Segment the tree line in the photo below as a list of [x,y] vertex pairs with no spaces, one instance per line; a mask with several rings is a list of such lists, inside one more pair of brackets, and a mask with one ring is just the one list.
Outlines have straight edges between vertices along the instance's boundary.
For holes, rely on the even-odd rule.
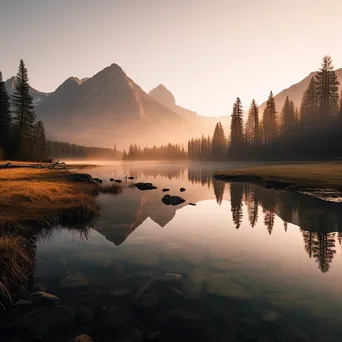
[[244,123],[242,102],[239,96],[234,103],[229,130],[229,139],[226,138],[221,122],[217,123],[212,138],[191,139],[188,144],[189,158],[194,159],[246,159],[250,160],[265,159],[269,160],[304,159],[319,159],[338,158],[342,156],[342,92],[339,98],[339,84],[330,56],[324,56],[321,67],[311,79],[309,84],[302,97],[300,108],[296,108],[293,101],[287,97],[279,113],[277,109],[274,96],[271,91],[261,116],[256,100],[251,101],[246,122]]
[[30,88],[27,70],[22,59],[19,64],[19,68],[16,77],[16,84],[14,94],[10,97],[6,90],[5,83],[2,78],[2,74],[0,70],[0,159],[37,160],[45,160],[47,157],[47,151],[46,136],[44,126],[42,122],[37,120],[34,109],[32,96],[30,94]]
[[123,155],[123,160],[183,160],[187,159],[188,155],[183,146],[177,144],[173,144],[169,143],[168,145],[162,145],[159,147],[155,146],[151,147],[142,147],[135,144],[130,144],[128,151],[124,150]]
[[95,159],[116,160],[122,158],[122,152],[117,150],[116,146],[112,149],[108,148],[90,147],[74,144],[64,142],[54,141],[47,141],[47,152],[50,158],[57,159],[65,158],[76,159]]

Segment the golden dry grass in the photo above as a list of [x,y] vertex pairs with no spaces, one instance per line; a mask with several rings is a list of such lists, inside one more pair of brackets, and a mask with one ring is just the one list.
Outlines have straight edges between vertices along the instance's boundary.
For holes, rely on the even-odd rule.
[[7,224],[14,222],[38,219],[55,213],[61,210],[65,210],[82,207],[93,207],[97,204],[94,194],[96,190],[96,186],[89,184],[74,182],[69,180],[68,172],[55,170],[43,169],[19,168],[21,169],[0,169],[0,225]]
[[342,163],[337,162],[335,163],[313,163],[307,164],[287,165],[267,166],[230,170],[218,172],[215,176],[220,179],[233,180],[237,178],[248,181],[248,179],[256,181],[258,179],[262,181],[270,180],[274,181],[278,181],[291,184],[293,188],[298,187],[309,187],[342,189]]
[[30,257],[28,242],[24,237],[11,235],[4,235],[0,237],[0,293],[4,295],[7,298],[11,298],[10,289],[12,284],[27,281],[33,266],[33,259]]

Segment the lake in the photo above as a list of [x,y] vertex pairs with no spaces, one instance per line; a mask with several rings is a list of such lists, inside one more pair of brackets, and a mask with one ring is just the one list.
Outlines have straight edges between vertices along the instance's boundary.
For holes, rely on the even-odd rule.
[[[76,311],[81,307],[85,312],[70,330],[57,332],[48,341],[66,341],[77,334],[87,333],[96,341],[287,341],[340,341],[342,332],[342,277],[341,240],[342,206],[337,203],[330,203],[289,192],[268,190],[250,184],[217,182],[211,177],[215,171],[235,167],[252,165],[252,163],[212,164],[200,163],[119,162],[86,170],[90,175],[106,180],[134,176],[137,181],[150,182],[157,186],[157,190],[141,191],[128,185],[133,181],[128,180],[122,192],[116,196],[106,194],[100,195],[101,215],[91,227],[80,232],[72,227],[57,227],[49,233],[38,237],[36,247],[36,267],[32,287],[33,291],[46,291],[60,297],[63,304]],[[160,200],[166,194],[181,196],[187,201],[177,206],[166,205]],[[163,193],[162,188],[170,188],[169,192]],[[187,189],[181,194],[180,187]]]

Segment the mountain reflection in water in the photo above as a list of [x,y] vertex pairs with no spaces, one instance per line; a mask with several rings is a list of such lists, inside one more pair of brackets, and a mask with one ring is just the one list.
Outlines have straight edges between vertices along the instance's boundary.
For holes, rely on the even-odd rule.
[[[60,297],[63,304],[71,308],[90,308],[95,315],[93,324],[85,326],[76,320],[69,328],[48,336],[53,341],[67,341],[79,333],[88,333],[95,341],[131,341],[129,335],[138,329],[144,340],[167,341],[233,341],[339,341],[342,333],[341,263],[341,204],[325,202],[291,192],[267,190],[254,185],[241,183],[226,183],[214,180],[211,176],[216,170],[246,166],[250,164],[160,163],[129,162],[89,169],[88,173],[107,181],[111,178],[124,180],[126,175],[134,176],[137,181],[150,182],[157,186],[157,190],[141,191],[131,185],[130,179],[119,195],[100,194],[101,213],[96,221],[75,222],[61,221],[55,229],[39,229],[32,239],[32,254],[36,261],[36,268],[30,282],[30,291],[47,291]],[[164,205],[161,199],[165,195],[162,188],[170,188],[168,194],[182,197],[187,201],[177,206]],[[78,284],[67,287],[70,277]],[[186,192],[179,192],[182,186]]]

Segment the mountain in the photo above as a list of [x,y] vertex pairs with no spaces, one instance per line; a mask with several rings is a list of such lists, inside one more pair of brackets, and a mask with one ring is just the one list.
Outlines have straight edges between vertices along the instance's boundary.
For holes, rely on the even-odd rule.
[[[276,107],[279,114],[280,113],[285,101],[287,95],[291,101],[292,100],[297,108],[300,108],[302,96],[307,88],[312,77],[315,76],[316,72],[311,72],[309,75],[299,82],[290,86],[290,87],[283,90],[275,96]],[[342,68],[335,70],[338,80],[340,83],[340,89],[342,89]],[[260,110],[261,116],[266,105],[266,101],[259,106]]]
[[38,117],[43,120],[47,128],[56,139],[76,143],[97,146],[105,146],[112,147],[115,143],[118,148],[127,148],[130,143],[135,143],[143,145],[149,145],[180,141],[189,124],[184,118],[169,108],[162,105],[147,94],[131,79],[125,73],[118,65],[112,64],[89,79],[81,80],[75,77],[70,77],[43,101],[36,109]]
[[[41,92],[31,87],[30,88],[30,93],[33,98],[34,105],[36,106],[40,104],[48,95],[48,93]],[[6,81],[5,84],[6,89],[9,95],[13,95],[16,85],[16,78],[17,77],[13,76]]]

